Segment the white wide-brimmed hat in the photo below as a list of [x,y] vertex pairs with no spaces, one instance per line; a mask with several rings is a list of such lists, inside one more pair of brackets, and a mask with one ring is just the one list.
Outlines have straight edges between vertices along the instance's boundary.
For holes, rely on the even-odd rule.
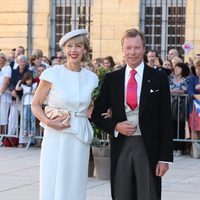
[[59,41],[59,46],[62,48],[67,41],[72,38],[80,35],[87,35],[88,34],[87,30],[83,29],[75,29],[77,30],[73,30],[64,35]]

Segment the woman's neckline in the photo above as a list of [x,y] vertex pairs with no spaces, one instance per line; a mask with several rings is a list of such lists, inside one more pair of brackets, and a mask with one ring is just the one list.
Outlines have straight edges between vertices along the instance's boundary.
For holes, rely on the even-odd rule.
[[65,68],[70,71],[73,72],[77,73],[81,72],[81,68],[82,70],[81,66],[79,71],[78,69],[78,71],[69,67],[65,64],[63,65],[64,67]]

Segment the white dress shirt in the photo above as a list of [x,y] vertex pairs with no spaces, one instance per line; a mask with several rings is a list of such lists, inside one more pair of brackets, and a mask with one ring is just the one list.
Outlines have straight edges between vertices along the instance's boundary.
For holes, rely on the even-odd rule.
[[[143,73],[144,69],[144,65],[143,60],[140,65],[137,67],[133,69],[137,71],[136,75],[135,73],[135,77],[137,84],[137,102],[139,106],[140,98],[141,91],[142,85]],[[133,68],[131,68],[128,64],[126,65],[125,74],[124,90],[125,96],[124,100],[125,110],[127,111],[131,110],[129,106],[127,104],[126,99],[127,87],[129,79],[131,75],[131,73],[130,73]],[[115,128],[114,135],[116,137],[117,137],[119,133]]]
[[[141,64],[137,67],[133,69],[138,73],[135,74],[135,78],[137,83],[137,100],[139,106],[140,98],[141,90],[142,86],[143,74],[144,68],[144,64],[142,61]],[[130,73],[132,69],[127,63],[127,65],[125,71],[125,83],[124,88],[125,86],[124,90],[125,94],[124,102],[125,106],[127,106],[126,99],[126,95],[128,82],[131,75]]]

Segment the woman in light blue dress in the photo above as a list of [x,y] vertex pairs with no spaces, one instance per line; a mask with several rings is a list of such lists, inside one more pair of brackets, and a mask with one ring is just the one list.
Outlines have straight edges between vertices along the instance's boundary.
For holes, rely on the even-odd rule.
[[[83,29],[79,29],[70,32],[61,38],[59,43],[67,57],[67,64],[54,66],[45,70],[40,77],[40,83],[35,94],[32,105],[32,110],[35,115],[44,125],[44,136],[42,144],[40,166],[40,200],[86,200],[86,191],[88,171],[89,151],[93,136],[93,131],[86,114],[91,102],[92,94],[98,83],[98,78],[94,73],[81,67],[81,62],[85,58],[89,48],[88,41],[86,36],[87,32]],[[54,109],[58,109],[64,112],[69,112],[71,117],[70,122],[70,126],[62,122],[66,120],[66,115],[62,115],[50,120],[42,109],[42,105],[46,99],[47,106]]]

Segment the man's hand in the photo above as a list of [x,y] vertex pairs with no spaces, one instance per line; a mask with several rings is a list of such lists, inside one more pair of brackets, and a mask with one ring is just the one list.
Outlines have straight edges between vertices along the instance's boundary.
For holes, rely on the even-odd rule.
[[164,163],[159,161],[157,164],[156,169],[156,176],[160,176],[160,177],[164,176],[164,174],[168,171],[169,167],[169,164],[168,163]]
[[129,136],[133,136],[135,132],[137,129],[137,125],[135,125],[132,123],[128,121],[125,121],[117,123],[116,127],[116,131],[117,131],[124,135]]

